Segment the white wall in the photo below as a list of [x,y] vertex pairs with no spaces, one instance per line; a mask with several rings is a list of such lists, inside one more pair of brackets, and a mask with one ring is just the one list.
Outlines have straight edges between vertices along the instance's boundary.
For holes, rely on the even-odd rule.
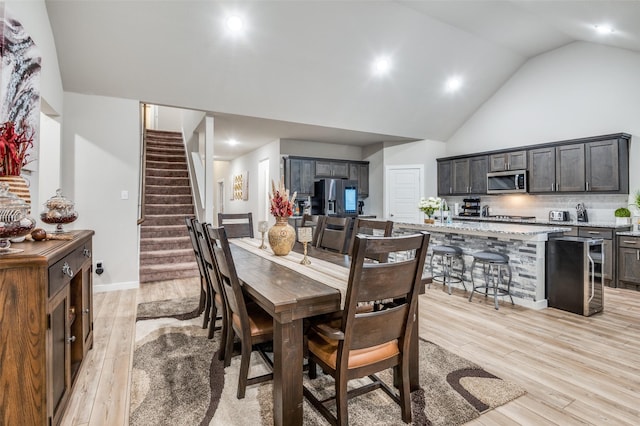
[[[39,199],[32,199],[32,212],[31,216],[37,220],[37,226],[46,228],[51,226],[40,222],[40,213],[43,209],[43,205],[48,199],[56,194],[56,190],[61,187],[61,160],[60,156],[61,148],[61,126],[59,122],[45,114],[41,113],[40,118],[40,141],[38,158],[42,160],[38,162],[38,189]],[[34,183],[32,180],[32,187]]]
[[447,144],[447,155],[464,154],[488,150],[622,132],[632,134],[630,158],[630,192],[640,189],[640,128],[640,53],[590,43],[577,42],[531,59],[451,137]]
[[361,161],[363,159],[362,154],[362,147],[318,142],[306,141],[287,139],[280,139],[281,155],[302,156],[336,159],[351,160]]
[[182,130],[182,109],[170,107],[162,106],[158,106],[157,114],[158,112],[157,129],[155,130],[170,131],[174,131],[178,132]]
[[[138,101],[87,95],[65,92],[64,100],[65,110],[62,144],[62,194],[74,201],[79,215],[78,220],[71,225],[70,229],[91,229],[95,231],[93,242],[93,260],[103,260],[105,272],[99,276],[94,273],[94,285],[97,289],[137,287],[139,279],[139,267],[137,211],[140,153],[140,110]],[[130,194],[127,200],[121,199],[121,193],[124,189]]]
[[[269,158],[270,178],[276,182],[279,182],[281,176],[280,159],[281,144],[280,140],[276,140],[230,162],[225,180],[225,213],[238,213],[253,212],[254,216],[254,233],[257,234],[257,223],[259,219],[256,215],[259,210],[258,181],[259,181],[258,170],[259,161]],[[248,190],[249,196],[247,201],[241,200],[229,200],[232,192],[231,186],[233,181],[232,176],[246,171],[248,172]],[[268,217],[271,224],[275,223],[274,217]]]
[[[438,141],[424,140],[413,142],[388,142],[384,143],[384,163],[385,167],[391,165],[407,165],[422,164],[424,167],[424,180],[423,184],[424,192],[423,196],[433,196],[437,195],[437,158],[446,156],[446,144]],[[416,210],[418,203],[419,200],[416,200]]]

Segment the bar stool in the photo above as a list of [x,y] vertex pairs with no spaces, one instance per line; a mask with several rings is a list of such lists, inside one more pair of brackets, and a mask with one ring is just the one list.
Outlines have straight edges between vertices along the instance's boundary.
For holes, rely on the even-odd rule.
[[[498,310],[498,296],[509,296],[513,306],[514,302],[510,292],[510,286],[512,277],[512,273],[509,261],[509,256],[507,255],[491,251],[482,251],[473,254],[473,260],[471,268],[471,275],[473,287],[469,299],[470,303],[475,292],[480,293],[480,289],[484,289],[485,298],[491,293],[494,297],[495,310]],[[483,286],[476,286],[473,274],[476,263],[482,264],[485,283]],[[508,275],[508,279],[505,290],[504,286],[503,271]],[[490,288],[493,292],[492,293],[487,292]],[[501,283],[504,287],[499,287]]]
[[[432,247],[432,253],[430,263],[430,268],[433,281],[441,282],[448,287],[448,293],[451,294],[451,283],[462,283],[466,292],[466,286],[464,282],[463,277],[465,270],[465,264],[463,256],[463,252],[460,247],[447,245],[441,245]],[[434,275],[433,270],[433,261],[436,256],[440,256],[443,267],[441,275]],[[460,274],[456,273],[452,274],[453,264],[454,259],[462,262],[462,270]],[[430,289],[431,284],[429,284]]]

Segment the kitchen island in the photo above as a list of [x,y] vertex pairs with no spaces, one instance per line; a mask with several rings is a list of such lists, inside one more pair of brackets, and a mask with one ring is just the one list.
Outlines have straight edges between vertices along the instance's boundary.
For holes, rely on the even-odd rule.
[[[545,286],[546,243],[550,237],[561,235],[572,228],[561,226],[537,226],[522,224],[462,221],[464,222],[426,224],[406,223],[394,223],[394,234],[400,235],[424,230],[431,234],[430,246],[441,245],[453,245],[462,248],[466,267],[464,278],[467,290],[471,291],[471,266],[473,259],[473,253],[486,250],[496,251],[509,256],[512,271],[511,294],[516,304],[535,309],[547,308]],[[483,283],[482,268],[476,267],[474,273],[475,283]],[[454,272],[462,273],[462,266],[454,263]],[[463,289],[462,283],[453,286]]]

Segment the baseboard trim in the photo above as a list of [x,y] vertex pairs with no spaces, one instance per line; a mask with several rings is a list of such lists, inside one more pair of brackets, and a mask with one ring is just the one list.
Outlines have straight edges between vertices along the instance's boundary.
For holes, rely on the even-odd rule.
[[137,289],[140,287],[139,281],[134,281],[130,282],[124,282],[108,284],[96,285],[93,286],[94,290],[94,294],[95,293],[124,290]]

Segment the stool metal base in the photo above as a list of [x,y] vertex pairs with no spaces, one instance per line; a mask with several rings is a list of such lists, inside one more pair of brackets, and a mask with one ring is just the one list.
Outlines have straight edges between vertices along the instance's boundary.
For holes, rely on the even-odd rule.
[[[432,253],[430,263],[430,268],[432,275],[432,281],[439,282],[448,288],[448,294],[452,295],[451,283],[462,283],[465,291],[467,290],[463,278],[465,270],[465,264],[464,259],[461,255],[446,253]],[[433,275],[433,261],[436,256],[441,256],[443,268],[442,274],[438,275]],[[454,258],[460,259],[462,263],[462,271],[460,274],[451,272],[453,268],[453,262]],[[430,282],[428,288],[432,287]]]
[[[468,301],[471,303],[474,293],[483,293],[479,290],[484,289],[484,297],[493,296],[495,309],[499,310],[498,301],[498,296],[509,296],[509,297],[513,306],[514,302],[510,292],[510,288],[512,276],[511,268],[508,262],[494,261],[487,261],[474,259],[471,268],[471,276],[473,288]],[[477,262],[482,263],[485,285],[476,286],[474,278],[473,272]],[[508,276],[508,280],[506,284],[506,289],[499,287],[500,283],[504,284],[504,279],[502,275],[503,268],[504,266]]]

